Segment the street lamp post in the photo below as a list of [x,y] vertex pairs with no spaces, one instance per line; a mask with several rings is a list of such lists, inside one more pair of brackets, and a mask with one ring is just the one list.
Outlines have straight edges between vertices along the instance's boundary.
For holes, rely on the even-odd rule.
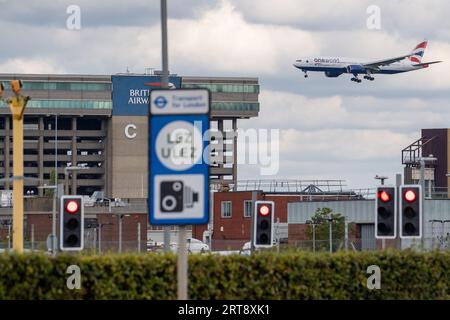
[[380,185],[384,185],[384,181],[388,179],[388,177],[386,176],[381,176],[377,175],[373,178],[379,180],[380,180]]
[[[23,161],[23,121],[25,109],[30,97],[21,95],[22,83],[20,80],[12,80],[10,83],[11,90],[14,94],[14,96],[6,100],[12,114],[13,124],[13,250],[20,253],[23,253],[23,231],[24,211],[23,188],[24,190]],[[3,89],[3,85],[1,85],[0,95],[0,99],[2,99]]]
[[[67,166],[69,167],[65,167],[64,171],[65,179],[65,192],[64,192],[67,196],[69,193],[69,186],[68,182],[69,178],[69,173],[70,171],[75,172],[79,170],[84,170],[88,169],[87,167],[75,166]],[[74,195],[76,194],[76,190],[72,190],[72,195]]]

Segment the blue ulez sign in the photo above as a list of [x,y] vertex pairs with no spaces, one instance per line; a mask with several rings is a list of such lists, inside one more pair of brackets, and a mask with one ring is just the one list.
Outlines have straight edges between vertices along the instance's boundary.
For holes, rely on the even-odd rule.
[[149,180],[149,219],[151,224],[162,225],[206,224],[209,220],[209,167],[207,161],[209,138],[206,133],[209,129],[209,115],[205,114],[195,115],[152,115],[150,119],[149,160]]
[[[156,89],[161,89],[161,76],[140,76],[118,75],[112,75],[112,101],[113,109],[112,111],[113,115],[135,116],[140,115],[144,116],[148,114],[149,99],[151,90]],[[177,88],[181,88],[181,77],[169,77],[169,85]]]

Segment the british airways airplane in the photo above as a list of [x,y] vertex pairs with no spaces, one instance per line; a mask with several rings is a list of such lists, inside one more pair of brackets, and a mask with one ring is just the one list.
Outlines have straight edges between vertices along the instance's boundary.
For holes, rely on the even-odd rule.
[[344,73],[349,73],[354,76],[350,80],[359,83],[362,81],[357,75],[364,74],[363,78],[372,81],[374,80],[373,74],[394,74],[427,68],[431,64],[442,62],[443,61],[436,61],[420,63],[427,45],[427,41],[423,41],[414,48],[410,54],[400,56],[392,58],[380,60],[369,61],[362,59],[335,57],[313,57],[298,59],[294,64],[295,67],[301,70],[305,73],[304,78],[308,77],[307,71],[324,72],[326,77],[337,77]]

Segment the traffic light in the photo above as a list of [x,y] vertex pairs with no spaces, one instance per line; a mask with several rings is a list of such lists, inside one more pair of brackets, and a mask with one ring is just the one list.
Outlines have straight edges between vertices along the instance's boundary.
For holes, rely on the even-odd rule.
[[375,206],[375,229],[376,227],[375,237],[378,239],[395,239],[397,234],[397,204],[396,199],[397,201],[396,187],[389,187],[381,186],[377,188]]
[[60,219],[60,248],[64,251],[75,251],[82,250],[84,246],[84,215],[83,196],[61,196]]
[[15,94],[19,94],[21,90],[23,85],[21,80],[12,80],[11,82],[10,80],[11,92],[12,90]]
[[274,214],[274,201],[255,201],[254,227],[253,238],[254,247],[264,247],[268,248],[273,246],[273,236]]
[[401,185],[400,188],[400,238],[422,238],[422,190],[420,185]]

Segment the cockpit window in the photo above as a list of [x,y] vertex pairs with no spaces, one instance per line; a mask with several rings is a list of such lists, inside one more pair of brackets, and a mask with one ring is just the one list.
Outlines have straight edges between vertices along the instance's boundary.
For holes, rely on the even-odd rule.
[[296,62],[303,62],[301,61],[303,60],[300,59],[296,60]]

